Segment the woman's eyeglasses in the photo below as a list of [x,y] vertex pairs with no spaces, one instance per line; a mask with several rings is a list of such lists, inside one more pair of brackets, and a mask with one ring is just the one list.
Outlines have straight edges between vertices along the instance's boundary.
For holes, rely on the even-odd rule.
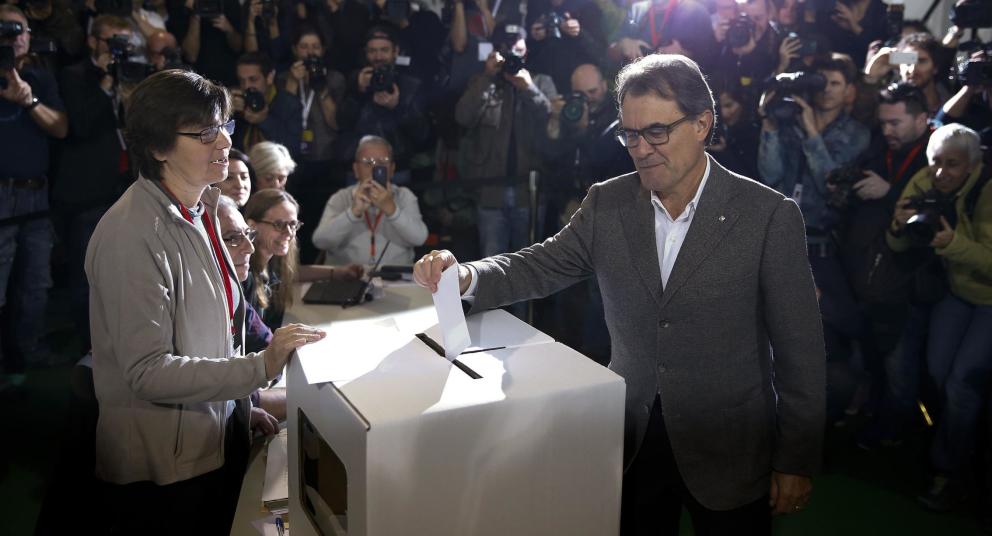
[[285,221],[279,220],[275,221],[257,220],[261,223],[270,225],[281,233],[288,233],[295,234],[303,225],[302,221],[295,220],[291,221]]
[[226,131],[228,135],[233,135],[235,128],[235,122],[233,119],[221,125],[211,126],[196,133],[184,132],[177,132],[177,134],[185,136],[199,138],[200,142],[204,144],[210,144],[215,142],[222,128]]
[[232,248],[237,248],[241,246],[246,239],[250,243],[254,243],[257,234],[257,230],[250,228],[246,228],[242,230],[234,232],[222,237],[222,239],[226,245]]

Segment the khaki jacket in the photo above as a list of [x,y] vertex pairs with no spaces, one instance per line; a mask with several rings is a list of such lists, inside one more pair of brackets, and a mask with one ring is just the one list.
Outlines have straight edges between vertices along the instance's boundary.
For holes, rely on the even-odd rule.
[[[166,194],[154,182],[142,178],[133,184],[101,219],[89,243],[84,266],[89,282],[94,384],[100,412],[96,433],[96,476],[115,485],[147,480],[163,485],[191,478],[222,467],[227,401],[244,398],[266,383],[263,352],[238,356],[244,321],[244,298],[240,296],[232,330],[228,318],[225,289],[212,252],[201,233],[182,216]],[[219,237],[215,206],[220,191],[212,187],[201,196]],[[249,405],[242,401],[236,411],[247,412]],[[233,266],[225,249],[225,262]],[[239,284],[231,289],[240,294]]]

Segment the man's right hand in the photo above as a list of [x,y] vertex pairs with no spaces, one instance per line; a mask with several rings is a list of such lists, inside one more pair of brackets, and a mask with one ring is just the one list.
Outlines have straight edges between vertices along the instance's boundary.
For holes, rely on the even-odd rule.
[[413,273],[413,279],[419,285],[428,289],[433,293],[437,291],[443,270],[455,265],[458,270],[460,294],[465,294],[471,282],[471,273],[468,268],[459,265],[454,255],[449,250],[433,250],[415,263]]
[[264,351],[265,372],[266,378],[271,379],[281,372],[288,361],[293,351],[303,346],[323,339],[326,335],[325,331],[305,325],[294,323],[278,328],[274,333],[269,345]]

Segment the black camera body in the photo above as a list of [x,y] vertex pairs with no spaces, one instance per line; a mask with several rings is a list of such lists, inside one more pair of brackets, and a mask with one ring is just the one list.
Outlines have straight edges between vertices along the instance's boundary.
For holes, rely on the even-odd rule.
[[199,17],[207,19],[217,17],[223,14],[223,0],[196,0],[196,13]]
[[502,68],[502,72],[510,76],[515,76],[520,71],[524,69],[526,64],[524,57],[517,54],[511,51],[507,51],[502,54],[504,61]]
[[814,95],[824,90],[826,86],[826,79],[818,73],[803,71],[796,72],[779,74],[769,84],[768,89],[775,91],[775,95],[766,105],[766,113],[780,123],[786,123],[794,121],[801,115],[802,109],[793,97],[798,96],[809,102]]
[[963,62],[958,65],[958,79],[963,85],[967,85],[972,87],[981,86],[988,87],[992,86],[992,57],[987,50],[985,57],[973,58]]
[[563,107],[561,111],[561,118],[568,123],[576,123],[580,121],[585,109],[587,101],[585,94],[578,92],[572,92],[566,99]]
[[560,27],[564,20],[561,15],[554,11],[551,11],[541,16],[539,20],[541,21],[544,29],[545,29],[547,36],[557,39],[561,39],[562,36]]
[[14,21],[0,21],[0,39],[13,39],[20,35],[23,31],[23,26],[20,22]]
[[827,205],[835,210],[842,211],[848,207],[852,198],[854,184],[865,178],[863,170],[857,165],[846,165],[829,172],[826,180],[827,184],[832,186],[832,189],[828,190]]
[[261,17],[266,20],[271,20],[276,16],[275,9],[275,4],[274,0],[261,0]]
[[942,216],[949,220],[955,220],[954,196],[942,193],[934,188],[920,195],[908,198],[907,208],[917,210],[916,214],[909,218],[905,227],[905,232],[914,244],[918,246],[924,246],[929,244],[943,227],[941,220]]
[[324,65],[323,61],[319,56],[313,55],[308,55],[303,61],[308,74],[309,82],[311,88],[318,91],[322,90],[326,87],[327,81],[327,69]]
[[128,60],[131,52],[131,46],[128,36],[124,35],[114,35],[106,40],[109,51],[115,62]]
[[115,35],[106,40],[108,48],[113,59],[107,68],[108,72],[113,78],[116,83],[138,83],[154,72],[154,66],[144,63],[131,61],[132,48],[128,36],[124,35]]
[[755,29],[755,25],[749,16],[745,13],[740,13],[732,19],[726,33],[726,39],[728,46],[734,48],[743,47],[750,41]]
[[987,28],[992,27],[992,3],[988,0],[965,0],[965,1],[953,7],[950,16],[950,21],[960,28]]
[[388,180],[388,169],[386,165],[378,164],[373,167],[373,171],[372,175],[374,181],[380,184],[381,186],[386,187]]
[[393,87],[397,81],[395,69],[390,65],[374,68],[369,85],[369,93],[386,92],[393,92]]
[[245,109],[250,110],[253,112],[260,112],[266,108],[265,96],[259,91],[253,88],[249,88],[243,91],[243,97],[245,104]]

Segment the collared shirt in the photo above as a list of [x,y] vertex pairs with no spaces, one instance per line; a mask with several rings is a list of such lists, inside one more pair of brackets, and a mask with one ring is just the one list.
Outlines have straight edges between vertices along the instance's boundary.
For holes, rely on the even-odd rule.
[[655,192],[651,192],[651,202],[655,210],[655,235],[658,259],[663,287],[666,285],[688,231],[710,172],[710,162],[706,157],[706,167],[702,178],[693,198],[678,217],[673,219]]
[[[655,211],[655,235],[659,266],[663,285],[667,285],[667,282],[691,224],[695,211],[707,182],[711,167],[709,159],[706,156],[706,166],[702,178],[693,198],[678,217],[674,221],[661,202],[656,193],[651,192],[651,201]],[[469,286],[462,295],[462,299],[470,302],[474,300],[476,288],[478,283],[478,274],[470,264],[468,268],[472,277]]]

